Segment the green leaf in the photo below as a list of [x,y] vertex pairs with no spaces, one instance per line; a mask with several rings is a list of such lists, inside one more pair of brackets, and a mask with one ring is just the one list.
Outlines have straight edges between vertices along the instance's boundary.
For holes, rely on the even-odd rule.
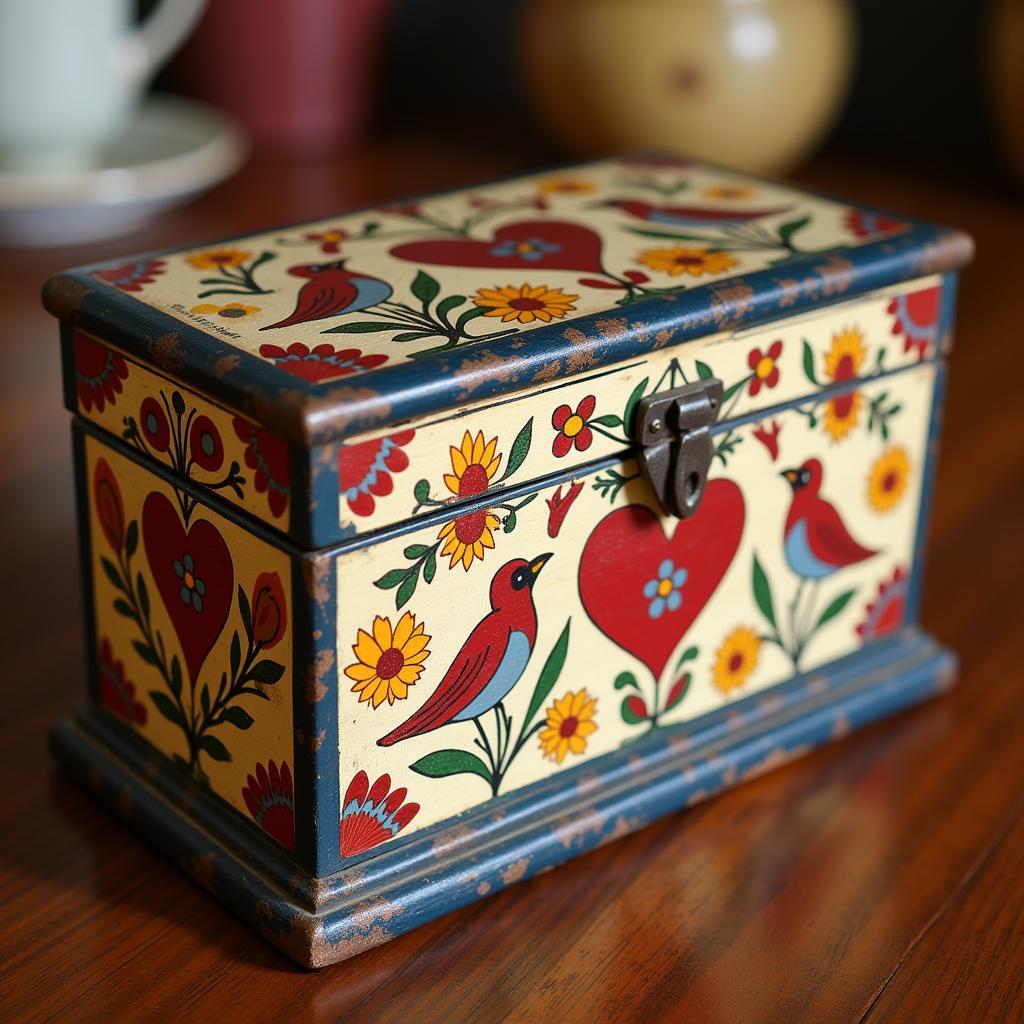
[[118,570],[109,559],[101,556],[101,564],[104,571],[111,583],[119,590],[124,591],[125,588]]
[[155,706],[161,715],[177,726],[184,728],[184,723],[178,709],[172,700],[164,693],[160,691],[150,691],[149,696]]
[[208,686],[204,683],[201,690],[201,706],[204,717],[209,715],[211,703]]
[[781,242],[788,247],[792,237],[795,233],[805,227],[811,220],[811,216],[807,215],[782,224],[779,229],[779,237]]
[[148,621],[150,612],[150,603],[147,586],[141,573],[138,573],[136,579],[136,588],[143,619]]
[[695,659],[698,655],[699,651],[696,646],[691,646],[682,652],[676,664],[676,672],[685,662]]
[[474,306],[460,314],[455,324],[455,328],[457,332],[461,333],[467,323],[471,320],[486,314],[487,310],[484,308]]
[[436,314],[440,320],[449,325],[448,314],[453,310],[466,301],[466,296],[460,295],[452,295],[445,298],[439,302],[436,308]]
[[649,384],[649,378],[645,377],[635,386],[628,398],[623,412],[622,419],[625,432],[632,434],[634,427],[633,421],[637,405],[643,396]]
[[631,725],[637,725],[647,720],[647,716],[639,714],[633,707],[637,700],[636,696],[625,696],[620,705],[620,715],[625,723]]
[[627,687],[631,687],[638,690],[640,689],[639,685],[633,673],[626,671],[617,675],[614,681],[614,688],[617,690]]
[[815,373],[814,364],[814,353],[808,341],[804,338],[803,343],[803,367],[805,375],[810,382],[816,386],[820,386]]
[[756,602],[759,608],[773,628],[777,627],[776,622],[770,584],[764,571],[756,555],[753,562],[753,591]]
[[856,589],[852,589],[837,596],[823,611],[819,617],[815,626],[814,633],[826,623],[841,613],[846,606],[856,593]]
[[211,735],[204,735],[200,742],[200,748],[214,760],[220,762],[227,762],[231,760],[231,755],[223,743],[218,739]]
[[433,581],[436,571],[437,564],[436,557],[437,546],[435,545],[431,550],[430,554],[425,561],[422,570],[424,582],[429,584]]
[[747,383],[747,378],[743,378],[731,385],[724,391],[722,399],[722,407],[733,397],[733,395]]
[[499,479],[499,483],[512,475],[521,467],[529,452],[532,440],[533,417],[531,417],[520,430],[511,447],[505,471]]
[[230,647],[230,670],[232,679],[237,678],[238,671],[241,659],[241,648],[238,633],[233,631]]
[[492,779],[490,771],[483,761],[473,753],[457,749],[442,749],[426,755],[410,765],[410,769],[419,774],[429,778],[442,778],[462,774],[475,774],[491,784]]
[[375,586],[381,589],[392,589],[400,584],[406,577],[409,570],[401,569],[394,569],[385,573],[382,577],[375,581]]
[[180,418],[184,415],[186,408],[185,400],[179,391],[173,391],[171,404],[176,416]]
[[151,665],[159,667],[159,661],[155,653],[149,645],[141,641],[133,640],[132,645],[141,659]]
[[175,695],[180,695],[183,685],[183,679],[180,664],[176,655],[171,660],[169,685]]
[[409,573],[396,592],[396,610],[400,610],[411,598],[415,592],[418,582],[418,576],[414,573]]
[[128,525],[126,533],[125,542],[126,560],[131,558],[137,548],[138,540],[138,525],[136,520],[132,520]]
[[421,479],[414,485],[414,497],[419,504],[429,501],[430,488],[429,481],[425,479]]
[[344,323],[324,331],[323,333],[354,333],[358,334],[365,333],[377,333],[395,331],[398,325],[394,322],[384,321],[355,321],[357,322]]
[[510,534],[515,530],[517,522],[517,514],[515,510],[511,510],[505,518],[503,525],[503,532],[506,534]]
[[619,416],[612,414],[606,414],[601,416],[592,418],[589,422],[598,424],[602,426],[613,428],[622,426],[623,421]]
[[131,605],[122,598],[117,598],[114,602],[113,608],[120,614],[128,618],[135,619],[136,617],[135,612]]
[[527,710],[524,720],[523,728],[528,729],[537,711],[541,708],[557,681],[563,667],[567,652],[571,619],[567,623],[548,657],[541,671]]
[[221,718],[225,721],[239,729],[244,731],[250,728],[254,722],[253,718],[249,713],[239,706],[230,706],[221,711]]
[[427,545],[423,544],[412,544],[405,548],[404,555],[407,559],[416,560],[422,557],[429,549]]
[[437,280],[422,270],[418,270],[410,289],[412,293],[423,305],[425,309],[439,294],[440,286]]
[[264,659],[254,665],[248,674],[248,678],[258,683],[268,685],[277,683],[285,672],[284,665],[270,660]]
[[420,340],[427,338],[436,336],[436,332],[420,331],[409,331],[394,335],[391,341],[398,343],[403,343]]
[[705,363],[697,359],[695,365],[698,376],[701,380],[706,380],[712,378],[714,374],[710,367]]
[[241,617],[247,636],[251,637],[252,633],[251,618],[251,610],[248,598],[240,584],[238,590],[238,602]]

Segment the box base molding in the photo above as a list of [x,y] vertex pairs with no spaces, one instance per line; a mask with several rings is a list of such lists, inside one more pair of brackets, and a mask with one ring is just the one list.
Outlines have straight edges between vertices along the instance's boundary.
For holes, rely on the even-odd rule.
[[653,821],[781,764],[846,733],[949,688],[955,677],[955,657],[913,626],[823,670],[798,677],[684,725],[661,729],[611,754],[370,852],[327,878],[316,879],[289,865],[276,849],[267,861],[269,845],[230,809],[175,777],[176,769],[132,748],[99,712],[87,708],[55,725],[50,737],[54,756],[80,783],[254,929],[303,966],[319,967],[351,957],[428,921],[638,829]]

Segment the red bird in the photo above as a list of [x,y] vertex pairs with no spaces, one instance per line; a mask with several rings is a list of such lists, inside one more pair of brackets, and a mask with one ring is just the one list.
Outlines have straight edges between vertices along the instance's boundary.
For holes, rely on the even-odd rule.
[[522,676],[533,650],[536,638],[537,618],[532,595],[532,589],[541,570],[552,555],[548,553],[531,560],[513,559],[498,569],[490,584],[491,610],[472,631],[432,695],[408,720],[378,741],[379,746],[390,746],[402,740],[429,732],[452,722],[468,721],[477,718],[493,708],[506,697]]
[[803,463],[798,469],[788,469],[780,473],[793,488],[793,498],[784,529],[784,545],[787,561],[794,572],[803,579],[821,580],[843,567],[858,563],[879,553],[862,546],[851,536],[835,507],[819,495],[824,471],[820,460],[812,458]]
[[785,212],[789,207],[745,210],[729,208],[658,206],[642,201],[612,198],[598,204],[618,208],[636,218],[650,223],[663,224],[673,227],[705,227],[719,225],[736,225]]
[[276,323],[260,328],[260,330],[277,329],[362,310],[388,300],[393,292],[391,286],[382,280],[345,268],[346,258],[325,263],[300,265],[289,268],[288,274],[308,280],[299,291],[294,311],[290,316]]

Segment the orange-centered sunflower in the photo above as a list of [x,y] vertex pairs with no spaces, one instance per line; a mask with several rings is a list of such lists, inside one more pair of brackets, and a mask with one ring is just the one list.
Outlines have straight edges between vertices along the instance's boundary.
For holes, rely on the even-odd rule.
[[868,477],[868,499],[872,508],[879,513],[885,513],[896,507],[906,492],[910,473],[910,461],[906,451],[901,447],[894,447],[883,453],[874,464]]
[[238,267],[252,257],[250,252],[234,248],[222,248],[193,254],[187,257],[187,261],[192,267],[202,270],[212,270]]
[[561,764],[568,753],[583,754],[587,745],[587,737],[597,730],[597,725],[594,721],[597,699],[591,698],[584,688],[575,693],[569,691],[561,698],[556,700],[547,708],[545,726],[538,735],[540,746],[544,756]]
[[742,686],[756,667],[760,655],[761,640],[755,631],[744,625],[736,628],[726,636],[716,654],[712,670],[712,678],[715,686],[725,695]]
[[371,702],[375,709],[386,700],[390,704],[408,697],[408,688],[417,682],[423,670],[423,665],[430,653],[427,645],[431,639],[425,632],[423,623],[416,623],[413,613],[405,612],[393,629],[389,618],[376,616],[372,626],[372,635],[361,628],[357,633],[357,641],[352,650],[358,660],[345,669],[345,675],[355,681],[351,691],[359,694],[359,702]]
[[685,274],[696,277],[708,274],[718,274],[729,270],[737,265],[737,260],[728,253],[691,246],[677,245],[672,247],[647,250],[638,257],[638,262],[652,270],[677,276]]
[[531,286],[525,283],[520,287],[511,286],[478,289],[477,296],[473,301],[476,306],[485,309],[484,315],[488,317],[500,317],[503,322],[516,321],[527,325],[538,319],[545,323],[562,318],[576,308],[573,304],[579,296],[565,293],[559,288],[550,289],[545,285]]
[[[834,334],[831,347],[825,356],[825,374],[828,382],[833,384],[856,379],[859,375],[868,353],[861,332],[854,327]],[[834,442],[842,441],[857,424],[863,400],[859,390],[852,391],[830,399],[826,402],[823,421],[824,428]]]
[[[502,456],[497,450],[497,437],[486,441],[482,432],[478,432],[474,438],[467,430],[459,447],[450,446],[452,472],[444,475],[444,483],[453,496],[464,498],[482,494],[487,491],[501,464]],[[494,532],[500,525],[499,518],[487,509],[481,509],[461,516],[443,526],[437,537],[444,542],[440,554],[450,558],[449,569],[460,563],[467,572],[474,560],[482,560],[486,550],[495,548]]]

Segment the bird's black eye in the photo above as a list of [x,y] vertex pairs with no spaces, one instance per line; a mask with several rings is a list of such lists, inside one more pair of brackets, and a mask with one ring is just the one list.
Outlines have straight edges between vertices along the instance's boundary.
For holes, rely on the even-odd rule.
[[527,572],[523,569],[518,569],[511,575],[511,584],[514,589],[519,590],[523,588],[527,585],[529,578]]

